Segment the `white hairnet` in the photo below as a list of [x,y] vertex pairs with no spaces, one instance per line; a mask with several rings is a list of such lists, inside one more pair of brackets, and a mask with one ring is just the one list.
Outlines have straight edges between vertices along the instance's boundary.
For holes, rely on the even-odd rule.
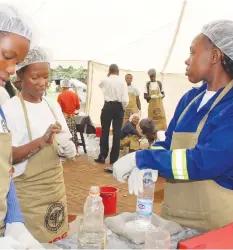
[[136,116],[139,120],[140,119],[139,115],[135,113],[133,114],[129,117],[129,122],[133,122],[132,121]]
[[0,31],[5,32],[13,33],[22,36],[26,38],[31,42],[35,40],[33,31],[35,27],[34,26],[31,19],[17,9],[11,6],[4,4],[0,4]]
[[71,86],[71,82],[69,81],[71,80],[65,79],[61,81],[61,87],[64,88],[70,88]]
[[151,69],[149,69],[148,74],[151,75],[155,75],[156,74],[156,70],[153,68]]
[[16,70],[17,71],[26,66],[37,63],[42,62],[46,62],[50,64],[52,59],[52,53],[48,49],[37,46],[30,50],[28,54],[24,60],[17,65]]
[[233,60],[233,21],[229,20],[218,20],[209,23],[203,26],[202,33],[208,37],[213,43],[215,45],[225,54],[230,58]]

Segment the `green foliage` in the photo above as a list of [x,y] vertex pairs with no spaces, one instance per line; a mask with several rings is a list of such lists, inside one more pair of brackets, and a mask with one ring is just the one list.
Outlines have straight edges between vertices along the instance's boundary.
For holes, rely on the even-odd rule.
[[53,69],[50,70],[50,78],[51,80],[64,79],[69,79],[73,78],[82,81],[87,79],[87,70],[82,67],[81,67],[78,69],[76,69],[72,66],[71,66],[68,68],[63,68],[63,67],[59,65],[57,68]]

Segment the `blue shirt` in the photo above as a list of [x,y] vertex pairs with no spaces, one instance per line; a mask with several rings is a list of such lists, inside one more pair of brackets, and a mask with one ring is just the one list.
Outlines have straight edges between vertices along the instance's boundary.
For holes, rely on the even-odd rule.
[[[23,215],[22,215],[18,201],[16,192],[14,183],[15,182],[11,181],[9,191],[7,195],[7,211],[6,216],[4,220],[5,224],[7,223],[20,222],[24,223]],[[5,117],[1,107],[0,108],[0,113],[1,117],[5,120]]]
[[[187,179],[192,180],[206,180],[211,179],[223,187],[233,190],[233,89],[231,89],[222,99],[209,114],[208,118],[199,136],[197,145],[192,149],[185,149],[184,153],[186,165]],[[159,171],[160,176],[168,178],[179,179],[175,174],[173,170],[173,165],[172,156],[176,150],[170,150],[172,136],[173,132],[196,132],[198,126],[200,122],[207,113],[217,97],[223,89],[220,90],[197,112],[207,86],[207,84],[205,84],[199,88],[194,88],[185,94],[180,101],[175,111],[174,117],[172,119],[166,132],[166,140],[161,142],[156,142],[154,145],[157,150],[144,150],[136,152],[136,160],[138,169],[148,168],[160,170]],[[187,105],[200,93],[202,93],[200,97],[193,103],[178,124],[176,124],[181,114]]]
[[139,133],[137,129],[135,129],[137,128],[133,126],[131,122],[128,121],[122,129],[121,132],[121,136],[120,134],[121,139],[122,139],[128,136],[129,135],[135,135],[139,136]]
[[12,180],[10,184],[10,189],[7,196],[7,213],[4,222],[7,223],[20,222],[24,223],[24,219],[20,209],[15,188],[14,183]]

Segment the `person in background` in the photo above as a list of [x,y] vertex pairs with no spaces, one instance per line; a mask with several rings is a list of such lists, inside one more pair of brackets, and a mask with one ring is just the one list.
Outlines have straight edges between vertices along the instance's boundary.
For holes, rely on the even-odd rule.
[[7,91],[10,97],[11,98],[15,96],[16,94],[15,88],[12,86],[11,81],[7,81],[5,87],[6,91]]
[[148,110],[148,118],[151,118],[155,123],[156,129],[166,131],[167,127],[165,111],[164,108],[162,98],[166,97],[162,88],[162,84],[161,82],[156,80],[156,73],[155,69],[150,69],[148,72],[149,78],[150,76],[150,80],[151,81],[147,82],[144,93],[144,99],[149,103]]
[[130,148],[128,149],[131,151],[133,151],[138,150],[140,146],[139,143],[139,139],[141,138],[142,134],[137,130],[137,126],[139,122],[140,118],[138,114],[132,114],[129,119],[121,130],[121,143],[120,141],[121,149],[125,146]]
[[78,150],[78,139],[77,135],[76,122],[75,118],[79,109],[80,109],[80,104],[79,100],[78,95],[71,90],[70,91],[71,85],[71,84],[69,80],[65,79],[61,81],[61,83],[62,93],[60,93],[57,100],[60,106],[66,120],[69,129],[72,135],[72,140]]
[[145,169],[152,169],[152,171],[158,171],[160,176],[166,178],[164,198],[161,214],[163,218],[176,222],[186,227],[202,230],[211,230],[225,226],[233,221],[233,105],[233,20],[217,20],[204,25],[201,33],[195,37],[191,45],[189,58],[185,61],[186,67],[186,74],[190,82],[196,84],[204,80],[205,84],[198,88],[193,88],[184,95],[179,102],[166,133],[166,141],[156,142],[150,150],[143,150],[132,153],[120,159],[114,166],[114,175],[119,181],[123,181],[125,175],[129,174],[129,180],[130,193],[142,192],[143,186],[143,177]]
[[128,87],[129,102],[125,110],[123,123],[122,126],[123,128],[125,124],[129,119],[129,117],[133,114],[142,112],[141,111],[141,104],[139,96],[140,95],[138,89],[137,89],[132,85],[133,77],[131,74],[126,74],[125,79],[126,82]]
[[152,145],[157,139],[157,132],[154,122],[151,118],[145,118],[140,121],[139,126],[141,130],[143,135],[148,139],[149,145]]
[[[21,147],[12,147],[11,134],[6,121],[4,113],[0,106],[0,187],[0,249],[41,249],[43,248],[35,238],[31,234],[25,226],[24,219],[20,210],[14,183],[12,179],[13,170],[12,165],[12,150],[13,152],[13,162],[14,160],[14,155],[20,153],[25,157],[32,153],[37,147],[43,140],[32,141],[32,142]],[[2,55],[0,58],[0,84],[2,85],[9,80],[10,75],[14,75],[16,65],[26,57],[33,39],[32,27],[33,25],[31,20],[27,20],[28,18],[17,8],[3,4],[0,4],[0,46]],[[54,129],[53,132],[57,133]]]
[[120,79],[119,74],[119,69],[116,64],[112,64],[109,68],[108,77],[107,79],[102,81],[99,86],[103,93],[105,103],[101,113],[101,117],[102,135],[100,139],[100,154],[96,160],[95,158],[95,162],[104,164],[109,152],[109,135],[111,122],[113,126],[113,140],[112,149],[110,155],[110,164],[116,162],[119,156],[120,148],[120,136],[122,123],[123,121],[124,111],[128,104],[129,100],[127,87],[125,83]]
[[[76,149],[74,143],[70,140],[71,136],[67,125],[59,104],[48,99],[43,96],[49,80],[49,74],[51,58],[49,51],[40,47],[35,47],[29,51],[23,62],[17,64],[16,72],[22,83],[22,89],[19,95],[12,98],[4,104],[3,108],[8,126],[12,134],[13,146],[21,147],[26,144],[30,143],[34,140],[37,147],[28,155],[23,155],[23,150],[19,152],[13,152],[14,170],[13,176],[20,205],[27,227],[35,238],[43,243],[55,241],[66,237],[68,230],[68,220],[66,194],[63,173],[63,169],[59,155],[69,158],[76,157]],[[59,134],[50,138],[50,143],[41,143],[41,136],[46,135],[47,141],[50,137],[51,123],[53,127],[60,129]]]
[[20,93],[20,92],[22,88],[22,84],[18,76],[17,75],[13,77],[12,82],[12,83],[16,90],[16,94]]

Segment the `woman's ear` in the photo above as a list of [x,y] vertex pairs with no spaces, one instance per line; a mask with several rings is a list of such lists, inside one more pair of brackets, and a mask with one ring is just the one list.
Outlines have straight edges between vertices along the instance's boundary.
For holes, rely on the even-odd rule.
[[222,54],[222,52],[217,48],[213,48],[212,53],[212,60],[213,64],[218,64],[216,63],[221,62]]

